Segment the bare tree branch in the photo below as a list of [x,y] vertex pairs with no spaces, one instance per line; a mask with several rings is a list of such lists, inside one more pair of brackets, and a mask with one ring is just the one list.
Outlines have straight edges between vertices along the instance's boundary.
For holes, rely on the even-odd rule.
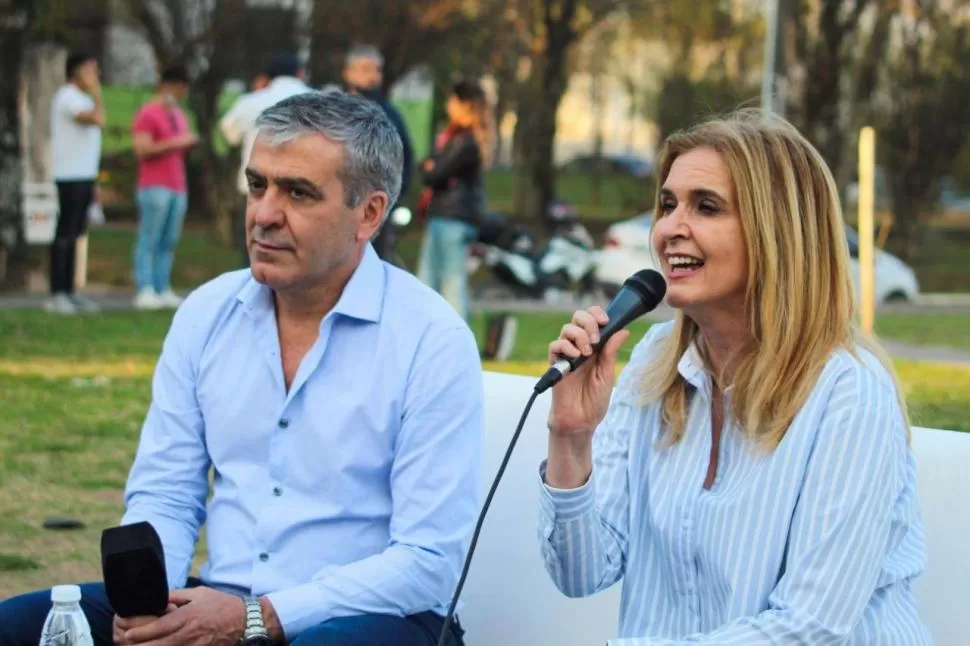
[[132,0],[131,9],[133,17],[144,30],[147,38],[157,58],[167,60],[176,59],[178,55],[169,39],[162,30],[160,18],[152,8],[153,3],[149,0]]

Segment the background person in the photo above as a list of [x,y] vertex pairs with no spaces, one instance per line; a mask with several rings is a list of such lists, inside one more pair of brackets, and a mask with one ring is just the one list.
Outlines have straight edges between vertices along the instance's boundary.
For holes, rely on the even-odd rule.
[[49,310],[64,314],[73,314],[79,310],[96,311],[97,305],[75,292],[75,276],[77,240],[86,233],[89,209],[96,198],[96,182],[100,166],[102,133],[106,118],[100,80],[100,70],[95,57],[83,52],[75,52],[68,56],[65,69],[66,82],[53,96],[51,108],[52,171],[58,194],[59,214],[54,237],[50,250],[50,287],[52,298],[48,305]]
[[171,276],[175,249],[180,237],[188,204],[185,159],[187,152],[198,143],[198,136],[191,132],[187,117],[178,105],[188,97],[189,79],[184,67],[171,65],[163,70],[156,92],[138,111],[133,119],[134,149],[138,162],[137,199],[139,227],[134,253],[135,307],[139,309],[154,309],[179,306],[183,300],[171,289]]
[[453,86],[446,103],[447,125],[437,138],[434,154],[422,164],[424,191],[418,210],[419,216],[428,220],[421,248],[418,271],[419,278],[441,294],[467,321],[470,314],[467,267],[468,246],[477,237],[477,229],[486,208],[483,174],[485,168],[490,164],[494,141],[491,110],[484,91],[478,83],[471,81],[460,81]]

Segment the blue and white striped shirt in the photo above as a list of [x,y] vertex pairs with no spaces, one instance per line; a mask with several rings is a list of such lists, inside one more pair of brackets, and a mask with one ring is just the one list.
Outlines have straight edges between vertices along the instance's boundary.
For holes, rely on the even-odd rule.
[[635,382],[660,339],[671,331],[672,323],[654,326],[635,349],[617,384],[607,416],[594,435],[594,467],[589,481],[577,490],[556,490],[544,484],[545,462],[540,466],[541,488],[539,519],[540,546],[546,567],[558,588],[570,598],[590,595],[623,580],[618,639],[609,642],[614,646],[649,646],[691,643],[742,645],[773,643],[923,645],[933,641],[918,616],[910,584],[925,566],[924,536],[916,492],[916,472],[891,379],[870,354],[859,351],[864,363],[843,350],[833,355],[777,450],[758,453],[727,415],[723,429],[716,477],[710,491],[703,488],[710,459],[712,382],[693,348],[679,362],[679,371],[693,388],[685,436],[670,449],[656,449],[662,430],[660,405],[643,405]]

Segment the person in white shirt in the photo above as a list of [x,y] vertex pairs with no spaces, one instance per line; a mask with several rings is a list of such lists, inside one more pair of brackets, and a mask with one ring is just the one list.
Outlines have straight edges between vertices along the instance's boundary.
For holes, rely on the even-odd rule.
[[47,309],[64,314],[73,314],[79,311],[94,311],[98,308],[93,302],[74,292],[75,278],[75,254],[77,239],[85,234],[89,208],[95,199],[96,181],[100,166],[102,129],[105,123],[105,112],[101,89],[98,64],[94,57],[86,53],[78,52],[69,55],[66,62],[66,84],[59,89],[52,100],[51,115],[51,134],[53,178],[57,187],[59,200],[59,215],[55,235],[50,252],[50,286],[52,297]]
[[312,89],[303,82],[304,73],[298,57],[294,54],[280,53],[272,57],[265,73],[269,81],[263,88],[241,95],[220,121],[220,129],[224,137],[231,146],[241,145],[241,161],[238,173],[237,187],[242,197],[239,216],[235,218],[234,231],[237,243],[241,248],[244,265],[249,266],[249,252],[246,246],[245,223],[246,196],[250,193],[245,171],[256,134],[254,124],[258,116],[267,108],[290,96],[306,92]]

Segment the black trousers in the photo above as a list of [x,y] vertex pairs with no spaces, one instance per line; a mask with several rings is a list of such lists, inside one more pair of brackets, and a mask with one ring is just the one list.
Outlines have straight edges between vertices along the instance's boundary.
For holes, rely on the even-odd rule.
[[94,180],[56,181],[59,200],[59,215],[54,238],[50,252],[50,288],[52,293],[73,293],[75,281],[76,245],[77,239],[86,232],[88,210],[92,202],[94,193]]

